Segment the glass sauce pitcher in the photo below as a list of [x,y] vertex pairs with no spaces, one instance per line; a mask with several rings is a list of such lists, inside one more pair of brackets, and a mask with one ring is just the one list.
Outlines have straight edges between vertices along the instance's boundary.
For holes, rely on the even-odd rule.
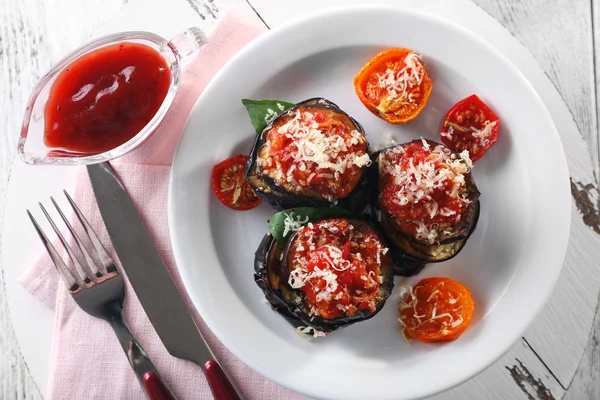
[[[33,92],[27,105],[18,143],[18,153],[25,163],[33,165],[86,165],[108,161],[126,154],[138,146],[153,133],[162,120],[172,103],[179,86],[183,67],[186,61],[196,54],[206,41],[206,37],[200,29],[194,27],[183,32],[169,41],[156,34],[147,32],[126,32],[105,36],[90,42],[71,53],[58,62],[38,83]],[[152,118],[139,132],[122,144],[109,150],[99,153],[81,153],[65,149],[48,147],[44,141],[45,117],[45,108],[53,87],[54,83],[63,70],[76,60],[89,53],[105,47],[121,43],[138,43],[148,46],[158,52],[164,59],[170,70],[170,84],[162,103]]]

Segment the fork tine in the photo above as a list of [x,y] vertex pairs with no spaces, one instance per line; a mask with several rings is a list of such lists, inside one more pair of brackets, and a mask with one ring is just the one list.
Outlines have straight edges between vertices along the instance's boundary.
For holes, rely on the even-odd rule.
[[48,239],[28,209],[27,213],[38,235],[43,243],[57,270],[63,281],[71,293],[80,289],[80,287],[71,273],[66,266],[56,250],[52,244]]
[[68,243],[65,239],[44,207],[40,202],[39,205],[50,224],[52,228],[55,232],[59,238],[69,257],[73,263],[78,274],[85,285],[90,284],[91,280],[84,271],[81,265],[75,256],[71,248]]
[[62,211],[53,197],[50,197],[52,202],[59,214],[65,224],[73,237],[77,245],[81,252],[84,256],[86,263],[88,267],[97,278],[102,277],[102,273],[98,269],[93,259],[88,252],[82,241],[76,232],[71,224]]
[[90,240],[92,244],[95,249],[100,260],[107,272],[118,272],[116,268],[113,260],[101,242],[85,217],[76,204],[67,192],[66,190],[63,190],[63,194],[64,193],[83,227],[86,234]]

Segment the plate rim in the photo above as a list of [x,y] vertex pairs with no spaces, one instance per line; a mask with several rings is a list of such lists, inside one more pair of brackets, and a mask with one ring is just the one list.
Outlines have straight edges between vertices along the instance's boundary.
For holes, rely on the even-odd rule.
[[[563,196],[562,203],[567,198],[569,207],[572,202],[568,188],[569,176],[567,162],[563,144],[553,119],[545,103],[530,81],[508,57],[491,43],[466,27],[439,15],[410,7],[391,5],[362,5],[336,6],[305,14],[268,31],[249,43],[231,58],[213,77],[195,103],[187,119],[176,149],[169,179],[168,198],[168,211],[169,233],[178,270],[188,291],[188,276],[185,269],[178,267],[183,258],[179,243],[174,232],[176,228],[173,224],[175,213],[173,205],[176,163],[181,150],[181,143],[190,121],[205,93],[214,86],[220,76],[225,74],[227,67],[252,52],[266,41],[296,26],[309,23],[313,20],[327,16],[334,18],[341,13],[370,12],[390,11],[403,13],[430,20],[462,33],[486,48],[504,61],[506,67],[510,68],[534,97],[550,126],[552,139],[559,146],[560,160],[555,160],[554,169],[565,190],[559,192]],[[497,350],[489,352],[495,356],[485,358],[490,361],[482,363],[453,383],[424,392],[421,396],[431,396],[453,388],[477,375],[497,361],[515,344],[544,308],[559,278],[567,251],[570,229],[564,229],[567,233],[562,235],[562,240],[558,254],[562,254],[559,266],[553,270],[553,276],[545,282],[544,293],[535,297],[535,304],[530,307],[530,319],[521,327],[513,331],[516,335],[501,346],[495,346]],[[190,295],[192,303],[209,328],[230,351],[241,361],[266,378],[285,388],[307,396],[321,398],[318,392],[291,386],[276,376],[269,376],[265,371],[250,360],[241,356],[242,352],[234,344],[224,339],[213,320],[206,318],[199,301]],[[565,227],[571,227],[571,208],[565,206],[562,210],[562,219],[556,219],[563,223]],[[513,283],[515,274],[508,283],[505,292]],[[498,301],[503,298],[503,294]]]

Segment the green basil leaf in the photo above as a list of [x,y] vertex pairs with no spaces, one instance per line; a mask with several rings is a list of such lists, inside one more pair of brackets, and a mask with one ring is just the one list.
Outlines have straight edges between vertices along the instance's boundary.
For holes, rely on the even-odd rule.
[[272,216],[269,222],[269,230],[271,234],[279,243],[283,245],[294,231],[285,232],[285,222],[288,218],[299,222],[303,225],[314,220],[326,217],[345,216],[350,216],[351,214],[345,209],[338,207],[297,207],[279,212]]
[[294,106],[293,103],[277,100],[260,100],[242,99],[242,103],[246,108],[250,118],[250,120],[257,134],[261,133],[272,119],[282,112]]

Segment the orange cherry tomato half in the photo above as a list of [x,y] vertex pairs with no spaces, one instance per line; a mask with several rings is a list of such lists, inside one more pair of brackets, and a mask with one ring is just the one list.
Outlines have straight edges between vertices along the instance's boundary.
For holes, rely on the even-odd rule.
[[457,339],[466,329],[471,322],[474,309],[474,302],[470,292],[462,283],[446,278],[427,278],[420,281],[401,302],[399,307],[400,321],[404,329],[404,334],[407,339],[416,339],[426,343],[444,341],[451,341]]
[[413,120],[425,107],[432,91],[433,84],[418,55],[411,50],[402,48],[394,48],[383,51],[366,63],[354,79],[354,88],[361,102],[375,115],[392,124],[401,124]]
[[474,94],[460,101],[450,109],[444,118],[441,131],[441,139],[444,144],[454,152],[458,154],[468,149],[471,161],[475,162],[481,158],[485,153],[498,139],[499,119],[494,113],[477,95]]
[[212,187],[219,200],[227,207],[237,210],[250,210],[262,202],[254,193],[245,180],[245,169],[248,156],[244,155],[236,155],[221,162],[213,167],[212,176]]

